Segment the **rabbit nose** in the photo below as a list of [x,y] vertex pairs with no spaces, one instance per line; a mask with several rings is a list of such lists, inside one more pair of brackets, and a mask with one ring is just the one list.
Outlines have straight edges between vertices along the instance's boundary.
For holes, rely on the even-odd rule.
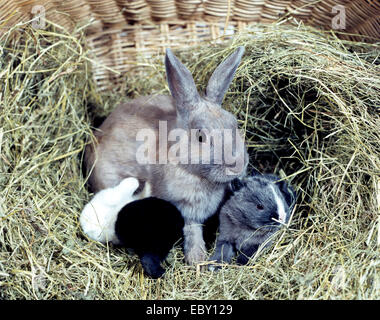
[[244,155],[242,156],[238,156],[234,158],[233,157],[234,161],[233,164],[227,165],[226,168],[226,174],[229,175],[234,175],[234,176],[243,174],[246,167],[246,164]]
[[226,173],[227,175],[240,176],[244,171],[244,166],[238,165],[234,166],[230,166],[226,168]]

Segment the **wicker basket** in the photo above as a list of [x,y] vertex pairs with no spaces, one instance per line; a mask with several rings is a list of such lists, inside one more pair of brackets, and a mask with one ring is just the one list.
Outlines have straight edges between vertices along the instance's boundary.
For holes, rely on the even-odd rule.
[[[70,30],[77,24],[84,24],[91,20],[95,22],[86,30],[88,43],[96,58],[97,62],[110,68],[102,67],[98,64],[93,66],[94,76],[99,90],[105,90],[114,87],[122,82],[123,75],[135,65],[139,57],[148,57],[154,53],[161,52],[167,47],[188,47],[212,40],[220,41],[243,29],[248,25],[258,23],[269,23],[282,19],[292,22],[303,20],[305,24],[327,29],[332,28],[332,22],[341,8],[345,8],[345,32],[358,35],[340,35],[355,41],[377,41],[380,37],[380,0],[205,0],[40,0],[0,0],[0,22],[3,30],[19,22],[27,21],[33,18],[33,7],[40,5],[44,7],[46,18]],[[118,72],[114,73],[109,68]]]

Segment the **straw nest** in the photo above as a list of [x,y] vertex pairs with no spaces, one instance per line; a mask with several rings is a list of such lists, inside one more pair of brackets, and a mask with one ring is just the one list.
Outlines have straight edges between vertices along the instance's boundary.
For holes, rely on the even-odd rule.
[[222,46],[204,46],[176,53],[192,71],[201,90],[218,63],[239,45],[246,45],[245,55],[223,105],[236,114],[246,135],[252,166],[262,171],[281,172],[298,190],[297,204],[290,226],[277,233],[275,245],[256,256],[248,267],[226,266],[219,273],[204,272],[184,264],[182,251],[178,247],[170,253],[167,273],[164,278],[156,281],[144,277],[137,258],[123,250],[89,241],[82,233],[78,221],[79,213],[90,198],[82,172],[82,150],[91,138],[91,124],[95,117],[107,115],[120,100],[144,94],[167,92],[162,56],[145,64],[144,73],[128,74],[123,92],[97,93],[91,75],[92,55],[86,50],[85,40],[79,31],[71,35],[59,29],[36,30],[26,29],[18,42],[8,39],[12,30],[2,36],[0,119],[0,299],[262,299],[379,299],[380,147],[380,89],[379,45],[347,42],[313,29],[271,26],[248,31]]

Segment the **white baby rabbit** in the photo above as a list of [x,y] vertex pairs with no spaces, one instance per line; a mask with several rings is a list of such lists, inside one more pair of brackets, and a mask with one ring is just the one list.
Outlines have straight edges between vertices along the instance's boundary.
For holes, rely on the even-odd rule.
[[[213,73],[208,83],[205,94],[202,98],[197,90],[190,72],[174,55],[170,49],[166,50],[165,66],[171,96],[158,95],[139,98],[117,107],[94,133],[97,142],[87,147],[85,154],[86,167],[90,175],[89,182],[95,192],[118,185],[125,177],[135,177],[141,182],[149,182],[152,188],[152,196],[171,202],[180,210],[185,221],[184,232],[184,249],[186,262],[190,264],[205,260],[206,254],[205,245],[202,234],[202,223],[215,212],[223,197],[226,185],[235,178],[245,174],[248,158],[243,138],[238,131],[237,120],[235,116],[221,108],[221,103],[244,53],[244,47],[239,47],[236,51],[220,64]],[[189,149],[193,151],[208,143],[210,147],[210,153],[204,152],[187,152],[178,162],[172,161],[173,155],[168,151],[177,141],[166,140],[162,143],[156,144],[161,133],[160,126],[163,122],[169,133],[177,130],[185,140]],[[209,132],[226,129],[235,134],[233,141],[223,140],[222,148],[217,148],[215,137]],[[154,161],[143,163],[137,160],[137,154],[146,143],[148,152],[154,150],[149,159]],[[155,136],[154,140],[141,141],[137,138],[142,131],[154,132]],[[236,163],[227,162],[224,157],[226,152],[231,152]],[[169,160],[164,163],[157,160],[162,157]]]
[[139,185],[138,180],[132,177],[123,180],[116,186],[99,191],[83,209],[80,218],[80,224],[84,232],[89,238],[102,243],[111,242],[115,244],[119,244],[119,240],[115,233],[115,224],[119,211],[127,204],[133,201],[144,198],[150,195],[150,188],[148,184],[146,184],[144,189],[139,195],[133,195]]
[[142,193],[136,196],[133,195],[138,187],[138,180],[131,177],[123,180],[118,186],[101,190],[91,200],[85,207],[82,212],[80,218],[80,223],[84,232],[89,238],[102,243],[111,242],[120,246],[132,249],[139,257],[145,273],[152,278],[160,278],[166,270],[160,265],[166,258],[169,252],[175,243],[182,238],[183,234],[182,230],[184,225],[183,217],[179,211],[174,205],[167,201],[153,197],[144,197],[149,195],[149,185],[146,185]]

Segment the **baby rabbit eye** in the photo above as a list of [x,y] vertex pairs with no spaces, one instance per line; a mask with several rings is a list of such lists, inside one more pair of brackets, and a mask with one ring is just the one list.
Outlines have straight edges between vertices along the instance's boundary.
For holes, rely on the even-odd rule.
[[264,206],[260,204],[256,204],[258,205],[256,206],[258,210],[263,210],[264,208]]
[[200,129],[198,129],[196,133],[196,137],[200,143],[205,143],[206,141],[206,134]]

